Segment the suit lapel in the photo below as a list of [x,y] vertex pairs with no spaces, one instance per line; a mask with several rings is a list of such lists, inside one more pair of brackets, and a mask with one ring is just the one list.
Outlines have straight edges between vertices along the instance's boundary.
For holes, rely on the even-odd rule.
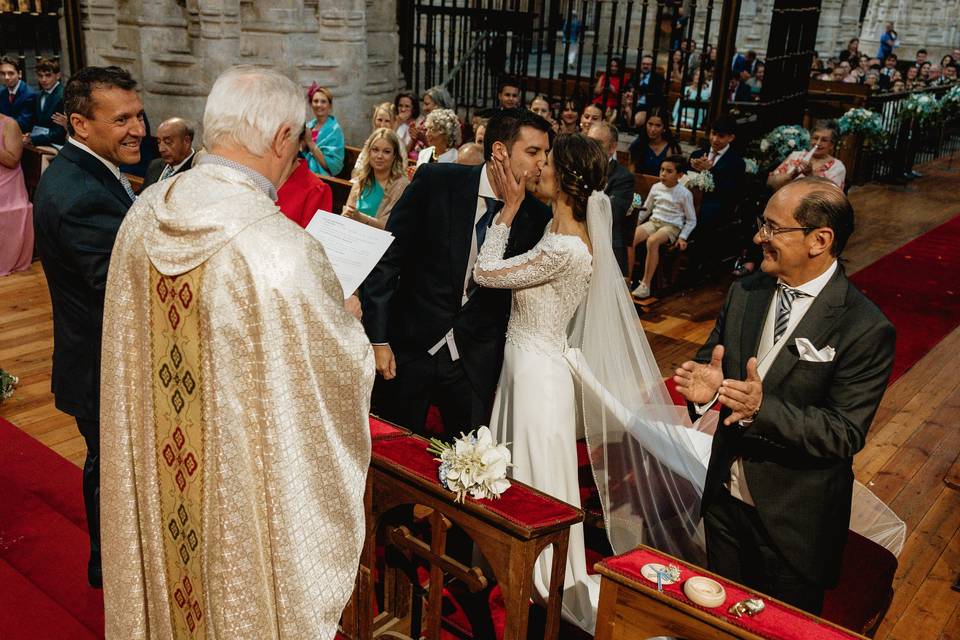
[[739,360],[740,371],[738,379],[745,379],[746,371],[746,361],[751,357],[757,356],[760,340],[770,303],[776,290],[776,279],[765,275],[748,294],[745,306],[746,311],[741,326],[741,335],[740,342],[741,356]]
[[61,150],[60,154],[92,175],[119,201],[127,208],[132,205],[132,201],[120,182],[108,168],[98,159],[73,144],[66,143]]
[[451,273],[454,290],[462,289],[465,277],[475,226],[475,217],[481,172],[483,165],[479,165],[470,172],[461,188],[455,187],[449,190],[449,208],[447,218],[449,225]]
[[822,346],[826,337],[833,328],[841,315],[849,283],[839,264],[837,271],[815,300],[793,332],[786,337],[786,342],[764,377],[764,385],[771,388],[779,384],[790,372],[799,360],[793,348],[794,339],[800,337],[809,339],[818,348]]

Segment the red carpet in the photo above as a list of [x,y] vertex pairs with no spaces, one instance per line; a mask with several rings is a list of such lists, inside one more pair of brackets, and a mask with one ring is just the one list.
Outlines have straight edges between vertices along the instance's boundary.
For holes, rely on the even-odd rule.
[[86,582],[86,560],[88,556],[88,536],[82,498],[80,469],[0,417],[0,450],[5,454],[0,470],[0,633],[5,640],[66,640],[99,638],[103,636],[103,605],[101,592],[90,588]]
[[891,383],[898,378],[937,344],[960,323],[960,214],[949,221],[919,237],[853,275],[850,279],[886,314],[897,329],[895,360]]

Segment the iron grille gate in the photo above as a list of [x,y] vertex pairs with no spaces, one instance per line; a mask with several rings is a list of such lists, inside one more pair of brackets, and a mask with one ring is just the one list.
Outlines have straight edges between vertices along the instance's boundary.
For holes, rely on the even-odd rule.
[[[545,94],[557,108],[569,97],[584,103],[595,98],[594,84],[613,56],[621,59],[620,83],[626,74],[638,75],[641,57],[652,54],[657,66],[669,79],[674,65],[670,52],[687,42],[681,65],[682,80],[673,87],[674,101],[680,102],[676,127],[692,128],[693,139],[710,120],[708,100],[685,97],[682,87],[690,82],[694,65],[709,65],[708,46],[714,46],[717,34],[710,32],[722,0],[431,0],[399,0],[397,5],[400,40],[401,68],[409,88],[419,96],[430,86],[444,85],[450,92],[461,115],[474,109],[495,106],[498,82],[506,76],[517,82],[526,101],[538,94]],[[576,39],[565,37],[575,13],[582,26]],[[602,101],[610,89],[609,83],[602,88]]]
[[[64,75],[70,71],[63,63],[63,57],[67,58],[73,71],[83,65],[82,47],[80,39],[79,0],[0,0],[0,54],[18,59],[23,73],[23,81],[35,84],[34,66],[40,57],[49,57],[60,60]],[[64,20],[67,35],[66,52],[62,51],[60,19]]]

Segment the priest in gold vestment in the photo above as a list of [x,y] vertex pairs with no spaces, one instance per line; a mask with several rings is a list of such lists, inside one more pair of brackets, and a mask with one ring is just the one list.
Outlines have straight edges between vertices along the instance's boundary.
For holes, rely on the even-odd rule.
[[102,520],[105,617],[107,639],[330,639],[353,586],[364,534],[363,490],[370,457],[368,410],[374,370],[371,348],[358,320],[344,309],[344,295],[320,244],[276,208],[275,184],[295,153],[305,117],[305,102],[294,82],[272,71],[240,67],[226,71],[213,85],[204,114],[205,155],[188,171],[146,189],[134,204],[120,229],[109,270],[104,321],[102,392]]

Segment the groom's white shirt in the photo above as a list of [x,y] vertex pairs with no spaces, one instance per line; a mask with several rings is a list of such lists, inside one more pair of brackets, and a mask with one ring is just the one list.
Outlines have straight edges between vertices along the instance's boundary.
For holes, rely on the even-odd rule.
[[[473,225],[474,229],[487,210],[486,198],[492,198],[500,200],[495,194],[489,180],[486,163],[483,165],[480,177],[475,217]],[[471,246],[465,274],[461,305],[466,304],[473,275],[473,271],[478,255],[478,246],[476,232],[471,235]],[[459,353],[455,341],[452,326],[443,338],[427,351],[431,356],[435,355],[444,345],[448,346],[452,361],[459,360]]]

